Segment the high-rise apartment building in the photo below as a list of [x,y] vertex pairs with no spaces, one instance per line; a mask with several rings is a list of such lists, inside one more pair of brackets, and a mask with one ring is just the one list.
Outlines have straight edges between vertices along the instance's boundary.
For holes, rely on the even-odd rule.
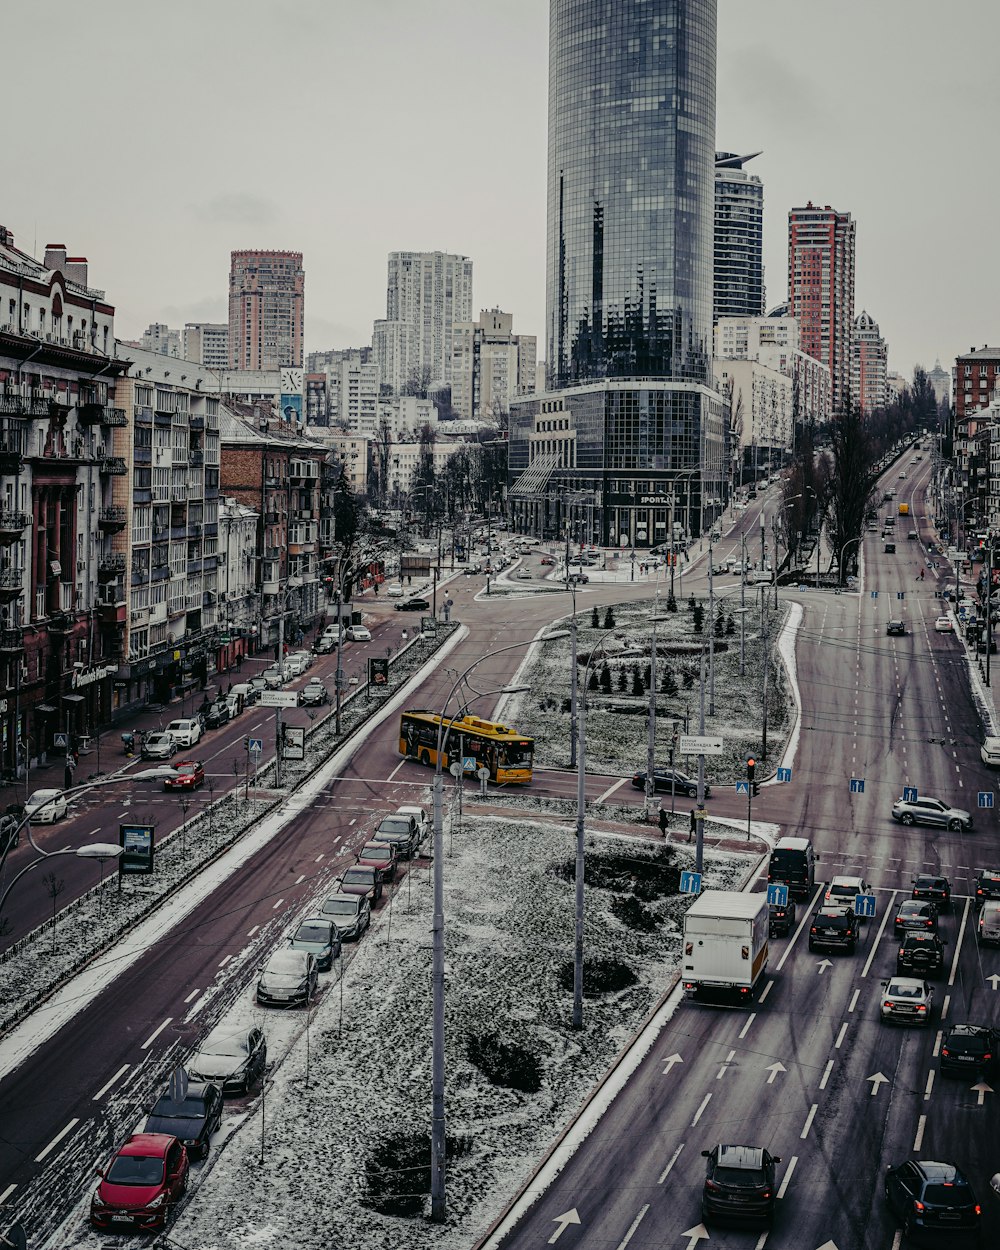
[[295,251],[232,251],[229,290],[229,361],[232,368],[255,370],[272,370],[287,366],[303,368],[304,291],[303,255]]
[[743,165],[761,153],[757,152],[742,156],[727,152],[716,152],[715,163],[714,300],[713,319],[717,322],[720,317],[758,317],[764,313],[763,225],[763,185],[760,178],[744,171]]
[[947,371],[942,367],[939,358],[935,363],[934,368],[929,371],[927,376],[938,403],[950,403],[951,391],[951,379]]
[[834,416],[840,413],[851,403],[851,347],[854,324],[855,257],[855,224],[850,215],[838,212],[829,206],[818,207],[809,202],[805,207],[790,209],[788,230],[789,246],[788,260],[789,314],[799,320],[802,350],[828,365],[831,373]]
[[726,482],[724,415],[711,372],[713,281],[716,50],[717,0],[550,0],[546,293],[547,391],[512,403],[508,465],[517,526],[553,537],[579,522],[591,541],[641,547],[663,542],[677,522],[693,534],[714,518],[724,501]]
[[854,402],[867,414],[884,407],[888,398],[887,380],[888,370],[888,355],[886,341],[881,337],[879,326],[865,310],[855,319],[851,358],[851,394]]
[[386,320],[374,323],[373,352],[381,381],[398,393],[412,383],[426,384],[451,382],[454,325],[472,320],[472,261],[468,257],[438,252],[391,252],[388,259]]
[[141,337],[139,343],[140,347],[144,350],[178,359],[181,355],[181,337],[179,332],[162,323],[151,323]]
[[220,323],[186,323],[183,332],[183,354],[185,359],[214,370],[227,370],[229,366],[229,325]]
[[534,392],[537,355],[536,336],[513,334],[513,316],[496,308],[481,311],[479,322],[458,322],[454,328],[452,380],[452,408],[468,421],[482,417],[496,420],[508,415],[511,398]]

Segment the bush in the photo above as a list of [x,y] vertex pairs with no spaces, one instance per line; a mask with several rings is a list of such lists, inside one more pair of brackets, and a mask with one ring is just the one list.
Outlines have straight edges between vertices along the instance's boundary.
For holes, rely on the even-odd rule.
[[724,622],[722,614],[720,613],[716,615],[713,627],[714,636],[717,640],[723,638],[724,628]]
[[[364,1161],[364,1189],[361,1199],[363,1205],[383,1215],[398,1216],[421,1216],[431,1185],[431,1142],[427,1132],[397,1133],[371,1143]],[[470,1143],[467,1138],[454,1138],[449,1136],[446,1140],[446,1158],[456,1158],[470,1153]]]
[[466,1047],[468,1058],[483,1074],[491,1084],[529,1093],[537,1092],[541,1086],[541,1066],[539,1058],[524,1047],[504,1040],[497,1034],[470,1035]]
[[592,691],[596,691],[600,689],[600,682],[596,670],[591,670],[590,676],[588,682],[588,689]]
[[624,665],[618,668],[618,674],[617,687],[620,693],[627,693],[628,689],[628,675]]
[[[646,901],[676,895],[679,891],[680,870],[673,864],[673,849],[668,845],[657,845],[653,854],[645,855],[623,852],[588,852],[585,859],[585,885],[592,888],[607,889],[617,894],[641,895]],[[559,879],[571,882],[575,880],[575,857],[553,865],[551,869]]]
[[600,620],[598,607],[595,604],[592,609],[591,618],[591,627],[595,629],[600,628]]
[[606,694],[611,694],[612,686],[611,671],[606,661],[602,668],[600,678],[600,686],[602,691]]
[[653,932],[659,927],[659,918],[633,896],[624,898],[616,898],[612,901],[610,909],[613,915],[627,927],[638,932]]
[[668,596],[666,603],[666,611],[674,613],[678,612],[678,607],[676,599],[672,591],[671,591]]
[[[583,970],[583,996],[591,997],[610,992],[618,992],[637,983],[638,977],[628,964],[614,959],[601,959],[589,960],[585,959]],[[574,978],[574,967],[572,962],[567,962],[561,966],[557,975],[560,987],[568,991],[573,990]]]
[[694,596],[692,592],[689,598],[687,606],[687,610],[690,612],[694,612],[696,607],[696,601]]
[[670,697],[676,696],[678,692],[678,683],[671,667],[667,666],[664,670],[660,688],[662,693]]
[[725,628],[725,633],[727,637],[732,637],[736,632],[736,626],[734,618],[730,613],[726,621]]
[[615,627],[616,621],[611,606],[609,605],[606,610],[604,618],[603,627],[605,630],[609,630]]
[[642,696],[645,692],[645,688],[638,665],[633,665],[631,673],[632,685],[632,694],[638,696]]
[[696,679],[696,672],[692,669],[685,667],[682,671],[682,682],[684,689],[689,690],[693,687]]
[[700,634],[703,630],[704,620],[704,606],[697,602],[692,610],[693,618],[693,631]]

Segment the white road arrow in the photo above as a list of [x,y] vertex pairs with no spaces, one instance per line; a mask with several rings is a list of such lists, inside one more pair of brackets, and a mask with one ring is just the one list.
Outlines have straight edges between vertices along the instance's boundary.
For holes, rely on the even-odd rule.
[[836,1244],[831,1239],[818,1248],[818,1250],[839,1250]]
[[993,974],[985,979],[992,983],[992,986],[995,992],[996,991],[1000,982],[1000,974]]
[[994,1092],[992,1088],[984,1082],[981,1082],[970,1088],[978,1094],[977,1105],[982,1106],[984,1103],[986,1093]]
[[673,1066],[679,1063],[684,1063],[682,1058],[679,1054],[675,1053],[662,1060],[666,1065],[663,1070],[663,1075],[668,1074]]
[[888,1083],[889,1079],[883,1074],[879,1072],[865,1079],[872,1082],[872,1088],[870,1092],[873,1097],[876,1094],[881,1084]]
[[786,1072],[787,1070],[781,1062],[776,1062],[763,1069],[770,1073],[767,1082],[769,1085],[773,1083],[779,1072]]
[[548,1240],[548,1244],[552,1244],[556,1242],[568,1225],[573,1224],[580,1225],[581,1221],[575,1207],[567,1212],[555,1218],[554,1222],[560,1225]]
[[825,970],[833,966],[832,961],[824,959],[818,963],[818,972],[821,976]]
[[681,1236],[689,1238],[688,1245],[686,1250],[694,1250],[700,1240],[710,1240],[710,1236],[703,1223],[681,1233]]

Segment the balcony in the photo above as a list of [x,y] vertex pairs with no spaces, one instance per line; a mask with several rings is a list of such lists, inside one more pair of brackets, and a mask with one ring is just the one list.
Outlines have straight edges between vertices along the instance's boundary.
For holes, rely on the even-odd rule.
[[104,458],[101,462],[99,468],[99,473],[117,476],[127,475],[128,471],[128,467],[125,458],[114,456]]
[[127,558],[125,552],[118,552],[100,558],[98,562],[98,581],[104,583],[114,580],[126,572]]
[[55,611],[50,617],[47,623],[47,627],[50,634],[65,634],[71,632],[75,624],[75,618],[72,613],[64,611]]
[[105,406],[101,420],[102,424],[112,427],[124,427],[128,425],[128,416],[125,410],[109,406]]
[[105,532],[119,532],[125,529],[128,523],[128,509],[121,505],[113,505],[100,510],[98,518],[99,528]]
[[21,629],[11,628],[2,628],[0,632],[0,653],[13,654],[23,653],[23,634]]
[[7,510],[1,510],[0,515],[0,545],[8,546],[19,540],[30,523],[32,518],[26,513]]
[[153,412],[150,407],[135,405],[133,408],[133,416],[136,423],[148,425],[152,423],[153,417]]
[[77,409],[78,421],[81,426],[94,426],[100,424],[103,419],[104,405],[96,401],[83,401],[78,404]]
[[49,416],[53,408],[59,408],[47,398],[35,397],[26,397],[10,394],[0,395],[0,416],[7,416],[25,418]]
[[0,602],[8,603],[20,597],[23,592],[24,571],[22,569],[10,568],[0,571]]
[[26,435],[24,427],[9,420],[3,420],[0,424],[0,473],[9,474],[18,474],[23,466],[26,449]]
[[125,602],[114,602],[106,600],[98,603],[97,608],[99,622],[104,625],[125,624],[128,610]]
[[200,449],[191,449],[189,455],[189,463],[193,466],[199,466],[203,464],[204,460],[204,452]]
[[192,431],[203,431],[205,427],[205,419],[203,415],[195,414],[191,414],[189,420],[189,426]]

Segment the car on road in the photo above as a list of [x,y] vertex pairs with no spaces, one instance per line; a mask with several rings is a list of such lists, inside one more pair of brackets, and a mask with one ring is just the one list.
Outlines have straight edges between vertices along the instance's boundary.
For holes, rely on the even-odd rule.
[[813,915],[808,938],[808,947],[810,951],[817,949],[844,949],[850,954],[854,954],[860,935],[859,921],[852,908],[836,905],[824,905]]
[[953,808],[944,802],[929,796],[922,796],[912,800],[900,798],[894,803],[891,814],[893,819],[905,825],[911,826],[917,824],[945,827],[954,831],[970,831],[974,823],[970,813],[962,809]]
[[421,597],[412,597],[404,601],[395,605],[395,610],[404,612],[417,611],[429,611],[431,606],[430,602],[426,599]]
[[118,1150],[106,1168],[98,1173],[101,1179],[91,1199],[90,1222],[97,1229],[137,1230],[147,1232],[163,1228],[186,1189],[189,1169],[188,1155],[182,1143],[171,1134],[133,1134]]
[[140,751],[141,758],[145,760],[157,760],[170,759],[178,750],[178,743],[171,734],[164,731],[147,734],[142,743]]
[[981,1232],[981,1208],[967,1179],[957,1166],[950,1163],[912,1159],[887,1170],[884,1185],[886,1200],[893,1213],[902,1224],[905,1237],[913,1244],[930,1244],[951,1250],[960,1245],[978,1245]]
[[749,1221],[770,1224],[773,1217],[776,1197],[775,1166],[782,1161],[780,1156],[772,1156],[765,1148],[719,1144],[709,1150],[703,1150],[702,1155],[707,1161],[702,1198],[702,1217],[706,1224],[720,1220]]
[[300,649],[291,653],[286,659],[296,661],[296,663],[301,665],[301,671],[305,672],[314,664],[314,657],[311,651],[304,649]]
[[346,635],[348,640],[354,642],[371,641],[372,637],[370,629],[362,625],[353,625],[347,628]]
[[69,805],[63,791],[57,788],[45,788],[34,791],[25,802],[25,814],[32,824],[52,823],[67,816]]
[[293,679],[304,674],[308,666],[306,658],[303,653],[293,653],[286,656],[283,663],[283,668],[289,680]]
[[976,931],[978,940],[981,945],[992,946],[1000,946],[1000,900],[991,899],[985,902],[979,912]]
[[192,760],[184,760],[173,766],[173,772],[164,778],[163,786],[165,790],[193,790],[204,784],[205,778],[204,762]]
[[0,815],[0,857],[18,846],[20,835],[19,828],[23,814],[23,807],[15,811],[9,810]]
[[174,1099],[169,1092],[163,1093],[149,1111],[143,1133],[171,1134],[183,1143],[190,1159],[204,1158],[209,1152],[210,1138],[221,1126],[223,1100],[221,1088],[213,1082],[197,1082],[189,1080],[183,1099]]
[[905,899],[898,904],[893,920],[893,931],[897,936],[906,931],[913,930],[937,933],[938,929],[938,910],[934,903],[923,900]]
[[907,539],[911,541],[916,541],[918,538],[918,533],[914,528],[908,531]]
[[272,953],[260,971],[256,992],[256,1000],[260,1005],[291,1006],[310,1003],[316,991],[318,976],[316,957],[308,952],[286,948],[280,948]]
[[261,676],[267,689],[274,690],[279,689],[291,675],[288,669],[283,666],[273,665],[263,671]]
[[990,767],[1000,767],[1000,738],[994,737],[987,737],[982,744],[980,754],[983,763]]
[[420,843],[420,838],[416,820],[412,816],[393,814],[383,818],[372,832],[368,840],[376,842],[385,842],[393,845],[400,859],[412,859]]
[[954,632],[953,622],[949,616],[940,616],[935,621],[934,628],[936,632]]
[[903,933],[897,952],[896,965],[896,974],[900,976],[931,977],[941,975],[944,970],[944,945],[938,934],[911,930]]
[[328,918],[318,917],[310,917],[301,921],[294,932],[288,936],[288,944],[291,949],[307,951],[315,956],[319,971],[329,971],[332,967],[334,959],[339,958],[341,951],[341,939],[336,924]]
[[823,902],[825,906],[837,905],[854,908],[857,895],[874,895],[873,889],[863,877],[857,876],[839,875],[832,878],[825,892]]
[[795,925],[796,917],[796,902],[790,898],[786,904],[769,904],[769,936],[787,936]]
[[228,723],[231,718],[230,708],[227,699],[220,699],[209,706],[205,713],[205,729],[218,728]]
[[255,700],[259,701],[262,692],[268,688],[267,683],[262,674],[257,674],[251,678],[248,684],[255,693]]
[[554,556],[542,556],[540,560],[540,564],[544,566],[554,566],[556,562]]
[[340,893],[361,895],[368,899],[373,906],[377,903],[383,892],[383,884],[379,870],[373,866],[357,864],[346,869],[338,882]]
[[224,1023],[216,1026],[184,1064],[191,1081],[212,1082],[220,1088],[223,1094],[245,1095],[263,1076],[266,1067],[267,1047],[263,1032],[258,1027]]
[[322,635],[314,645],[314,651],[318,654],[330,654],[337,648],[337,640],[334,636],[326,635]]
[[385,592],[388,597],[403,597],[405,592],[402,584],[393,584],[387,585]]
[[373,867],[379,871],[383,881],[391,881],[396,878],[398,867],[398,862],[395,849],[390,843],[370,842],[364,845],[358,854],[357,860],[358,864],[368,867]]
[[179,747],[191,747],[197,744],[202,735],[202,724],[200,718],[196,717],[173,719],[166,727],[165,731],[173,738]]
[[[696,799],[698,788],[697,779],[689,776],[676,769],[666,768],[656,768],[653,775],[654,793],[673,793]],[[646,783],[646,773],[644,769],[634,773],[631,780],[631,787],[644,792]],[[706,778],[704,792],[706,799],[711,795],[710,786]]]
[[329,700],[329,694],[325,686],[319,678],[314,677],[310,679],[299,693],[299,701],[302,706],[316,706],[326,704]]
[[884,545],[884,554],[895,554],[896,550],[895,542],[891,541],[887,541]]
[[325,900],[320,915],[331,920],[336,924],[342,940],[358,940],[370,925],[371,917],[370,903],[364,895],[336,893]]
[[589,576],[581,572],[571,572],[567,575],[566,582],[571,585],[585,584],[589,584]]
[[951,911],[951,893],[950,882],[948,878],[937,874],[920,874],[912,880],[911,898],[931,901],[936,905],[939,911]]
[[890,636],[905,636],[906,630],[904,621],[897,619],[892,619],[887,622],[886,630],[886,634]]
[[939,1054],[941,1075],[970,1075],[995,1071],[997,1066],[1000,1047],[1000,1030],[989,1026],[967,1023],[958,1023],[952,1025],[944,1034]]
[[930,1024],[934,990],[925,979],[898,976],[881,981],[880,1018],[884,1023],[903,1023],[924,1026]]
[[977,874],[974,893],[974,900],[977,908],[981,907],[987,900],[994,899],[1000,900],[1000,870],[982,869]]

